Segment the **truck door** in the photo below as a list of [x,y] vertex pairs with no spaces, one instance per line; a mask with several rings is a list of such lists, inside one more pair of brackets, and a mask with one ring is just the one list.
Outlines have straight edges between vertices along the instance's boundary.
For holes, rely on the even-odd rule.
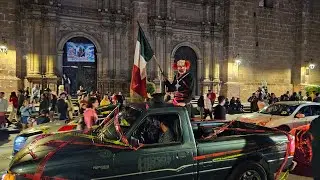
[[[194,179],[194,175],[196,171],[193,161],[193,156],[195,149],[192,144],[184,143],[182,136],[181,121],[180,115],[176,113],[174,114],[151,114],[146,116],[137,127],[131,138],[137,139],[145,145],[135,151],[123,152],[116,156],[115,163],[115,168],[117,169],[122,168],[121,172],[117,173],[123,178],[128,179],[169,179],[182,178],[186,180],[190,179]],[[163,130],[171,131],[171,135],[164,135]]]

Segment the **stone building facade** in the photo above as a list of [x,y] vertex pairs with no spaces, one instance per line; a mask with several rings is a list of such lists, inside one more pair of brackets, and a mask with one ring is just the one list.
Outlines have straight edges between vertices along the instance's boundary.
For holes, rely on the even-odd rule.
[[[65,43],[73,37],[83,37],[88,39],[96,46],[97,68],[97,89],[102,92],[111,91],[128,93],[131,76],[131,71],[139,21],[145,32],[161,67],[169,78],[173,78],[173,72],[171,66],[178,53],[188,52],[184,58],[191,57],[190,52],[183,49],[190,47],[195,55],[192,64],[197,67],[193,71],[196,82],[196,95],[198,95],[212,88],[229,97],[234,96],[245,99],[260,86],[267,84],[269,90],[279,95],[288,90],[299,90],[308,84],[319,84],[320,71],[320,1],[314,0],[157,0],[0,0],[0,22],[1,28],[0,35],[4,40],[0,42],[6,44],[9,50],[7,54],[0,53],[0,90],[8,92],[38,84],[56,89],[58,80],[62,74],[62,63]],[[148,80],[156,83],[159,89],[161,79],[157,63],[153,60],[148,65]],[[314,69],[307,69],[310,62],[316,65]],[[240,65],[234,62],[241,59]]]

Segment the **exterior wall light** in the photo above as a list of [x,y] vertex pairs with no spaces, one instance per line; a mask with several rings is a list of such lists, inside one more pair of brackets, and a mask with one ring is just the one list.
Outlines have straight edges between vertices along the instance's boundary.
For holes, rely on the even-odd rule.
[[7,54],[8,52],[8,48],[6,44],[7,44],[5,39],[4,38],[3,36],[2,39],[2,43],[0,45],[0,53],[4,53]]
[[238,67],[241,63],[241,60],[239,56],[241,55],[237,54],[234,59],[235,59],[235,63]]
[[241,60],[240,59],[236,59],[235,62],[237,66],[241,65]]
[[315,68],[315,64],[311,63],[309,65],[309,69],[314,69]]

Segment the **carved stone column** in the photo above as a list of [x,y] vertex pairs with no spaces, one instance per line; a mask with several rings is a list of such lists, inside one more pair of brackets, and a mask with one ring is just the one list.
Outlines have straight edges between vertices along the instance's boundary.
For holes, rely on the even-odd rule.
[[123,65],[121,62],[121,54],[122,50],[121,46],[120,42],[121,44],[121,39],[120,34],[121,36],[121,29],[120,27],[116,27],[115,36],[116,40],[115,41],[115,67],[117,80],[119,78],[121,73],[121,69]]
[[[160,56],[161,52],[160,54],[160,43],[161,37],[159,32],[156,32],[156,42],[155,40],[156,44],[155,42],[156,46],[156,53],[155,51],[156,55],[157,59],[158,59],[158,63],[161,63],[159,62],[161,57]],[[157,64],[156,66],[157,78],[158,79],[160,80],[161,78],[161,73],[159,68]]]
[[31,20],[27,20],[27,21],[30,25],[28,27],[27,36],[29,37],[30,41],[28,50],[28,54],[24,55],[23,60],[27,61],[26,62],[27,68],[26,76],[29,77],[33,75],[34,74],[33,61],[33,56],[34,34],[35,26],[35,22]]
[[162,0],[156,0],[156,7],[155,5],[156,9],[156,16],[159,17],[160,17],[160,5],[161,7],[160,2]]
[[104,92],[102,91],[103,89],[103,82],[101,81],[103,78],[103,67],[102,62],[103,64],[102,54],[101,52],[97,52],[96,54],[97,58],[97,64],[98,62],[97,69],[97,90],[100,92]]
[[206,81],[210,81],[210,77],[212,74],[212,70],[211,66],[212,68],[211,53],[211,45],[209,41],[209,36],[204,36],[204,43],[203,41],[204,49],[204,71],[203,73],[205,82]]
[[115,28],[111,27],[109,33],[109,64],[110,62],[109,66],[108,71],[109,69],[109,76],[112,78],[114,78],[114,71],[115,67],[114,62],[114,43],[115,45],[114,40],[115,42],[114,37],[114,29]]
[[165,47],[166,47],[165,61],[164,65],[166,74],[168,75],[166,76],[170,76],[171,72],[173,71],[172,68],[171,56],[172,46],[172,29],[167,27]]
[[122,65],[121,68],[121,77],[125,77],[128,78],[128,73],[131,69],[132,67],[128,64],[130,64],[129,62],[130,60],[132,61],[134,60],[129,59],[128,43],[128,31],[127,27],[123,27],[121,31],[121,51],[120,56],[121,56],[120,60]]
[[41,21],[39,20],[35,20],[34,28],[33,43],[33,54],[32,60],[33,70],[32,72],[33,76],[38,76],[40,75],[41,53],[41,28]]
[[103,35],[103,44],[104,44],[102,52],[103,52],[102,57],[103,55],[102,62],[103,60],[102,65],[103,71],[102,73],[104,78],[108,76],[107,72],[109,68],[109,55],[108,57],[109,53],[109,32],[106,31],[102,33]]
[[56,65],[56,70],[57,70],[56,74],[61,76],[63,73],[63,53],[65,52],[61,51],[58,51]]
[[123,0],[117,0],[116,3],[116,8],[118,13],[121,13],[122,1]]
[[195,92],[195,94],[200,94],[201,91],[203,91],[202,85],[203,81],[202,83],[202,77],[201,79],[203,72],[203,61],[202,59],[198,59],[198,65],[197,63],[198,67],[197,74],[198,81],[197,79],[198,85],[198,92]]
[[54,73],[55,69],[54,68],[57,61],[57,57],[56,52],[57,52],[56,47],[56,24],[55,22],[51,22],[49,25],[49,52],[47,60],[47,68],[46,75],[50,77],[56,77]]
[[111,0],[104,0],[104,4],[103,4],[105,11],[109,11],[110,7],[110,2],[109,1]]

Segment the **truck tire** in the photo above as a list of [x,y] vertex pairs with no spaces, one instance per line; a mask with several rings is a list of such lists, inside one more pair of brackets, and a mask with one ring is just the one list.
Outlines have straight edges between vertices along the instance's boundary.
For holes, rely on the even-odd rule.
[[277,129],[287,132],[291,131],[290,130],[290,127],[285,125],[282,125],[277,128]]
[[244,163],[237,166],[232,172],[228,179],[229,180],[252,180],[268,180],[268,176],[264,168],[259,163],[250,161],[248,161]]

